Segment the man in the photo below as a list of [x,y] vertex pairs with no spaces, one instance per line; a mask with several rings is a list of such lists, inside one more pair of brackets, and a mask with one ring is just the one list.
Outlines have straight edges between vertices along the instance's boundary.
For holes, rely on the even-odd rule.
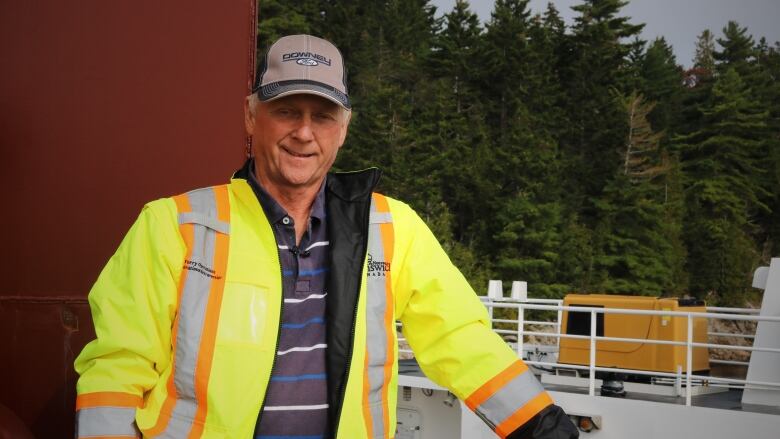
[[328,174],[347,133],[351,112],[340,51],[328,41],[305,35],[283,37],[271,46],[259,71],[257,85],[245,105],[245,126],[252,139],[252,156],[227,185],[203,189],[148,204],[89,293],[97,336],[78,357],[77,417],[79,437],[147,437],[386,438],[394,436],[397,383],[396,319],[403,321],[404,333],[425,373],[464,400],[501,438],[577,438],[576,430],[518,358],[489,327],[484,307],[419,217],[403,203],[372,192],[380,176],[377,169],[345,174]]

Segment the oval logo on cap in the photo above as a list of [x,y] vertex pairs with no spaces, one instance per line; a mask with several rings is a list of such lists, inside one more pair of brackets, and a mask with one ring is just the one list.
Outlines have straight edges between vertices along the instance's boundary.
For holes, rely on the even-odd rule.
[[296,61],[297,64],[305,66],[316,66],[319,64],[316,60],[309,58],[301,58]]

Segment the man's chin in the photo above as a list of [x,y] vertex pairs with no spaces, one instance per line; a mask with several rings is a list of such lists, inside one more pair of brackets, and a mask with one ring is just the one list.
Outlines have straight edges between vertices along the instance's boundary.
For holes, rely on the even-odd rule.
[[285,173],[283,176],[285,186],[292,188],[296,188],[300,189],[304,188],[321,183],[321,179],[318,179],[313,173],[310,172],[306,173]]

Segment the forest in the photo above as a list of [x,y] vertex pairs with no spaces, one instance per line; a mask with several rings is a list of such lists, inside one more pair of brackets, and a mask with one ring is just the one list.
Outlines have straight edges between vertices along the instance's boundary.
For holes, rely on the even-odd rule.
[[383,170],[380,191],[411,204],[432,229],[453,260],[481,295],[489,279],[526,280],[531,297],[559,298],[570,292],[610,293],[701,298],[713,305],[743,305],[754,300],[758,291],[750,287],[753,270],[780,253],[780,43],[754,39],[748,28],[730,20],[720,29],[699,29],[692,68],[684,69],[663,37],[648,42],[639,38],[643,25],[622,14],[624,0],[583,0],[573,7],[576,17],[568,26],[551,2],[542,14],[530,12],[527,0],[496,0],[491,17],[483,23],[465,1],[458,1],[451,11],[438,11],[426,0],[259,0],[258,57],[278,36],[307,32],[333,41],[346,57],[353,114],[349,135],[336,164],[337,170],[353,170],[376,166]]

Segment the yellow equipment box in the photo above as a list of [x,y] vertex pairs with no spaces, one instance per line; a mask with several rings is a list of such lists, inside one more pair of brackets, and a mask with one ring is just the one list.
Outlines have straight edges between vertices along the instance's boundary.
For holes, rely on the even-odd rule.
[[[665,345],[642,342],[596,341],[596,366],[676,373],[678,365],[686,373],[686,346]],[[605,313],[597,313],[597,335],[609,337],[686,342],[687,336],[687,318],[683,316],[659,315],[640,315]],[[564,300],[564,305],[574,307],[578,306],[642,310],[693,312],[707,312],[703,302],[685,299],[595,294],[568,294]],[[560,342],[559,363],[588,365],[590,356],[590,340],[561,338]],[[561,333],[590,336],[590,312],[563,311]],[[692,367],[694,372],[709,371],[709,354],[707,348],[693,348]],[[705,318],[693,318],[693,342],[707,343],[707,322]]]

